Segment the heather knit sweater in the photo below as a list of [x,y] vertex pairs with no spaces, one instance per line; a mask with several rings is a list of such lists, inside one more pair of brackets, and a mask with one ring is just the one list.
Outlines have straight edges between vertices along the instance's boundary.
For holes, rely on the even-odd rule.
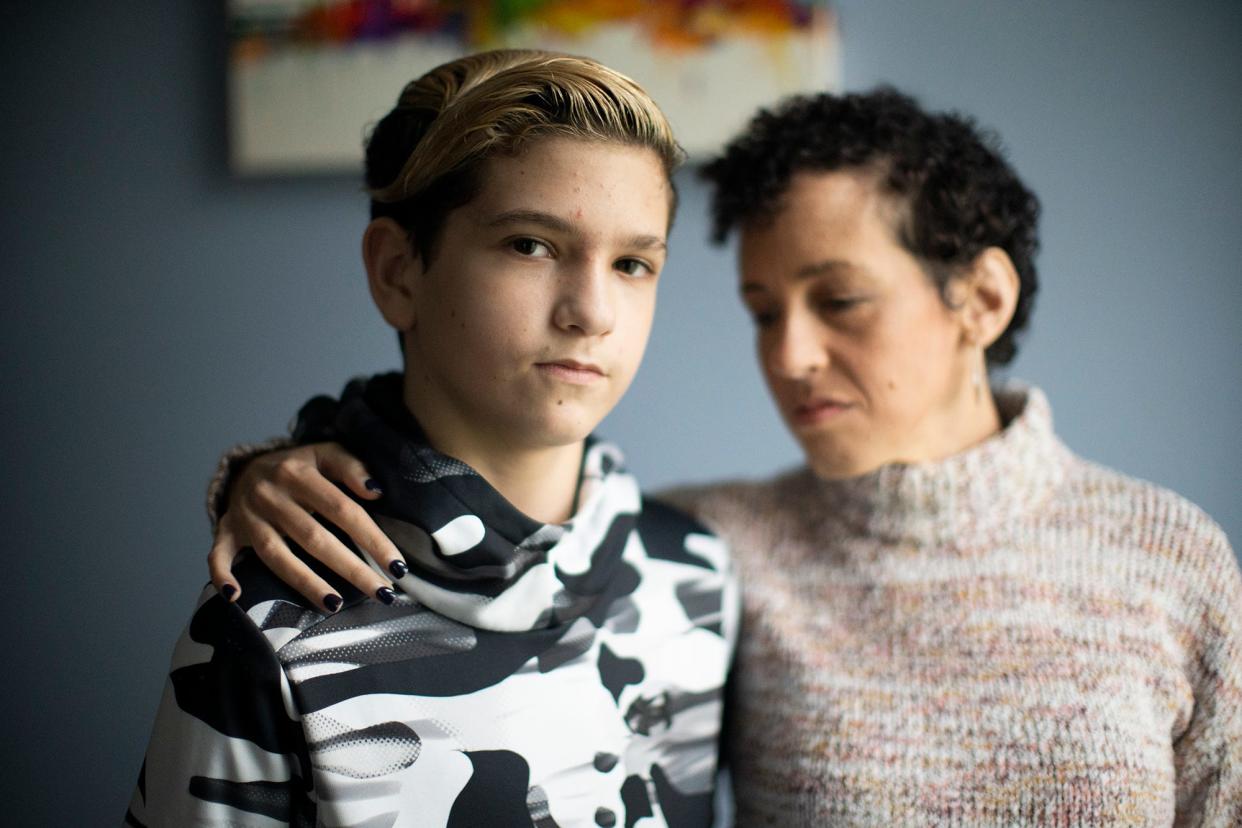
[[1076,458],[1054,435],[1047,400],[1033,389],[999,396],[1006,429],[983,444],[939,463],[888,467],[860,478],[826,483],[802,469],[763,483],[727,484],[680,492],[676,498],[730,540],[742,575],[745,614],[730,724],[738,825],[962,826],[1237,826],[1242,825],[1242,578],[1222,530],[1195,506],[1167,491]]

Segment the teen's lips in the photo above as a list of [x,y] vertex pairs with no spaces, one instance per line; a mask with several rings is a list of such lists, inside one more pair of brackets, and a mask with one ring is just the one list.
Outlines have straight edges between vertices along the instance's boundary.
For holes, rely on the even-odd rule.
[[601,367],[593,363],[587,362],[581,362],[571,359],[561,359],[552,361],[536,363],[536,367],[542,373],[551,377],[571,384],[582,385],[588,385],[602,380],[608,375]]
[[824,397],[817,397],[798,404],[793,411],[793,419],[796,426],[807,427],[823,424],[832,421],[853,407],[853,404],[839,399]]

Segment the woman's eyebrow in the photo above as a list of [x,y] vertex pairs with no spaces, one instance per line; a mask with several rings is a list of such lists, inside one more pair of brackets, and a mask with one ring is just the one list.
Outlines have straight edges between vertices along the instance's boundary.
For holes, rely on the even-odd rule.
[[[845,260],[839,259],[827,259],[800,266],[794,274],[794,279],[801,281],[823,276],[848,276],[853,274],[866,275],[867,269]],[[744,296],[749,294],[766,293],[767,289],[762,283],[751,281],[745,281],[739,287],[739,293]]]
[[848,274],[860,272],[860,268],[850,262],[839,259],[829,259],[801,266],[796,274],[797,279],[806,279],[825,275]]

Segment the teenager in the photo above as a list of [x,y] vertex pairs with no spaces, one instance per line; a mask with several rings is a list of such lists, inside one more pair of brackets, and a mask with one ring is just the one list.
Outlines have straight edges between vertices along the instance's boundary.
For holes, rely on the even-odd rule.
[[138,826],[248,826],[711,825],[723,680],[731,657],[736,602],[723,546],[691,518],[643,498],[616,448],[589,436],[634,378],[647,341],[675,198],[670,176],[681,156],[665,118],[638,85],[594,61],[543,52],[497,51],[451,61],[409,84],[367,141],[366,178],[373,202],[361,248],[371,294],[383,318],[400,333],[405,371],[351,383],[318,427],[362,459],[370,475],[361,505],[391,549],[352,548],[387,579],[365,593],[321,568],[322,591],[309,600],[288,588],[255,558],[237,563],[231,601],[207,589],[179,644],[126,823]]
[[[707,170],[718,238],[738,233],[740,292],[754,322],[757,353],[772,399],[805,453],[806,465],[763,482],[723,484],[681,492],[677,498],[731,542],[743,580],[745,615],[729,718],[738,825],[1236,826],[1242,824],[1242,577],[1222,529],[1183,497],[1080,459],[1055,436],[1049,402],[1035,387],[989,388],[988,370],[1011,361],[1035,295],[1038,201],[969,118],[926,112],[907,96],[882,89],[871,94],[801,96],[760,114]],[[250,533],[250,522],[286,520],[253,497],[270,464],[248,466],[230,497],[237,532]],[[342,469],[339,449],[320,446],[282,452],[302,465],[281,489],[299,498],[320,456]],[[365,531],[363,524],[341,523],[349,534]]]

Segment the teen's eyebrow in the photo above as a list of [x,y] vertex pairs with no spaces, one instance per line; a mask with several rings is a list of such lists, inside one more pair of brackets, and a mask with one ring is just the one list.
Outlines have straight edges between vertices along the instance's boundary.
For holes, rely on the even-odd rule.
[[661,237],[653,235],[638,235],[626,239],[623,244],[624,247],[651,250],[667,250],[667,243],[665,239]]
[[[575,228],[571,223],[556,215],[536,210],[512,210],[501,213],[486,223],[490,227],[498,227],[510,224],[534,224],[558,233],[569,234],[575,233]],[[667,243],[664,237],[648,234],[640,234],[626,238],[621,242],[624,247],[646,250],[667,250]]]
[[501,213],[488,222],[486,226],[493,227],[519,223],[540,225],[550,230],[563,233],[573,233],[573,227],[569,222],[553,214],[534,210],[512,210]]

